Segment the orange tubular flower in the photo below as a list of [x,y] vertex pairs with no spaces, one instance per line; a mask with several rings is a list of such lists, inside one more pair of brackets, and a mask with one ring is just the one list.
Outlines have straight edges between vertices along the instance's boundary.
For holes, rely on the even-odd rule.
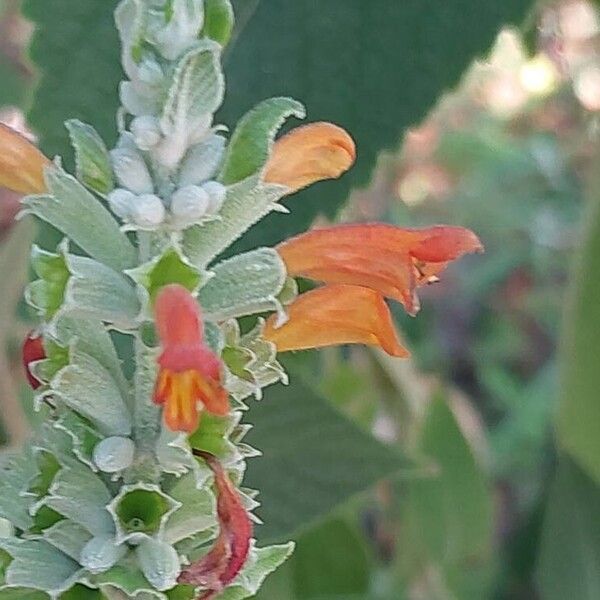
[[43,193],[46,189],[44,178],[44,168],[51,163],[35,146],[19,133],[6,125],[0,123],[0,185],[18,193],[26,194]]
[[437,275],[443,271],[449,262],[465,254],[484,250],[481,242],[472,231],[460,227],[440,226],[423,229],[406,229],[386,224],[376,223],[337,226],[310,231],[280,244],[277,249],[285,263],[290,275],[309,278],[327,283],[338,283],[365,286],[402,303],[408,313],[414,316],[420,310],[416,291],[418,287],[437,280]]
[[164,417],[167,425],[171,430],[191,433],[197,429],[199,422],[199,414],[198,403],[201,402],[206,410],[217,415],[226,415],[229,411],[228,395],[221,382],[222,372],[221,361],[204,343],[203,325],[199,305],[187,289],[174,283],[163,288],[157,296],[155,310],[157,329],[162,347],[158,362],[160,368],[154,394],[154,400],[157,404],[165,405]]
[[296,128],[289,133],[283,136],[275,143],[271,157],[266,166],[264,178],[266,182],[284,185],[290,188],[291,194],[311,184],[325,179],[338,178],[352,166],[356,157],[355,144],[351,137],[341,128],[330,123],[320,122]]
[[381,346],[389,355],[406,358],[410,354],[401,344],[396,333],[389,309],[383,297],[379,292],[363,287],[339,284],[321,287],[301,295],[288,308],[288,320],[283,326],[277,327],[277,315],[272,315],[266,322],[264,333],[265,338],[274,343],[280,352],[354,343]]

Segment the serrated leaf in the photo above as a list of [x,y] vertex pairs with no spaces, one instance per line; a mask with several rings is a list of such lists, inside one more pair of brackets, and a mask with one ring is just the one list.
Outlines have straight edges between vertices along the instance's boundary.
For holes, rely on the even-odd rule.
[[233,31],[234,23],[234,13],[230,0],[204,0],[204,25],[202,34],[207,37],[214,40],[223,46],[226,46],[230,39]]
[[33,521],[28,511],[28,507],[22,495],[29,487],[33,479],[37,474],[37,465],[28,451],[17,455],[5,455],[0,466],[0,516],[7,519],[13,524],[21,529],[26,530],[32,526]]
[[164,538],[169,544],[173,544],[215,526],[217,522],[216,515],[216,504],[214,496],[208,486],[202,489],[198,489],[198,482],[195,474],[189,473],[179,479],[173,487],[168,490],[169,496],[182,505],[169,517],[164,532]]
[[[361,430],[330,406],[327,401],[301,382],[292,369],[291,374],[292,383],[289,387],[277,386],[266,391],[264,401],[252,405],[248,419],[255,426],[247,435],[247,442],[264,453],[260,460],[249,462],[245,484],[260,491],[261,507],[256,511],[265,524],[255,530],[258,540],[281,541],[291,537],[300,527],[305,526],[328,513],[348,498],[367,489],[384,477],[400,472],[408,466],[407,460],[397,450],[383,445]],[[290,368],[290,361],[286,361],[286,370]]]
[[278,97],[263,101],[245,115],[238,124],[231,139],[227,149],[220,179],[227,186],[238,182],[261,171],[269,157],[275,136],[287,118],[293,116],[302,119],[306,116],[304,106],[299,102],[291,98]]
[[289,543],[284,545],[271,546],[266,548],[252,548],[251,552],[246,565],[241,573],[231,586],[226,589],[220,596],[219,600],[242,600],[256,594],[260,588],[265,578],[278,568],[292,553],[295,544]]
[[118,271],[132,267],[137,261],[136,251],[111,214],[95,197],[74,178],[58,168],[51,168],[46,173],[47,182],[51,195],[28,196],[23,202],[24,212],[33,214],[57,228],[93,258]]
[[113,175],[108,151],[102,139],[93,127],[75,119],[70,119],[66,124],[75,152],[76,170],[77,178],[89,188],[105,197],[114,187]]
[[262,217],[276,208],[277,202],[286,193],[286,188],[278,185],[267,185],[260,183],[260,177],[256,175],[227,188],[227,196],[219,214],[220,220],[189,228],[184,232],[182,245],[185,255],[199,268],[203,268]]
[[219,321],[270,311],[282,311],[283,307],[278,298],[286,282],[287,272],[282,259],[274,249],[261,248],[221,262],[211,269],[213,276],[200,290],[198,299],[207,319]]
[[540,583],[544,600],[563,600],[567,598],[582,600],[594,600],[600,597],[600,488],[594,480],[576,464],[567,457],[563,457],[550,492],[550,497],[546,515],[537,577]]
[[51,388],[69,408],[92,421],[105,436],[117,435],[128,436],[131,431],[131,416],[118,384],[104,367],[94,358],[83,352],[74,350],[71,354],[70,364],[59,372],[51,382]]
[[106,508],[111,499],[111,494],[101,479],[87,467],[80,463],[73,462],[70,466],[62,469],[55,478],[50,490],[50,495],[43,500],[46,505],[72,521],[80,525],[96,536],[114,533],[114,526],[112,518]]
[[[6,585],[21,586],[53,593],[66,590],[74,583],[72,579],[79,569],[79,565],[67,556],[43,540],[22,540],[3,538],[0,542],[0,547],[9,553],[14,558],[6,571]],[[34,572],[36,577],[31,577]]]

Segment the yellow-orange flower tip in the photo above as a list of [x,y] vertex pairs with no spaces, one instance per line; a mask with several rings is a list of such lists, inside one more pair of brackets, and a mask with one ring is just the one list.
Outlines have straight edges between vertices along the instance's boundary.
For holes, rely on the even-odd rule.
[[302,294],[288,307],[288,321],[277,327],[277,315],[272,315],[266,322],[264,332],[265,338],[275,344],[279,352],[309,349],[344,344],[361,344],[379,346],[390,355],[398,357],[407,357],[411,354],[401,343],[395,329],[390,311],[382,295],[378,292],[369,288],[351,285],[338,284],[324,286]]
[[471,231],[462,227],[439,226],[422,229],[406,229],[387,224],[374,223],[342,225],[313,230],[284,242],[277,247],[290,275],[309,278],[331,284],[344,284],[366,286],[402,303],[409,314],[415,315],[420,307],[415,291],[418,286],[433,282],[449,262],[469,253],[482,251],[483,247],[477,236]]
[[325,122],[319,122],[296,128],[276,141],[270,158],[265,169],[264,180],[269,183],[279,184],[288,187],[292,193],[321,180],[338,178],[352,166],[356,157],[356,148],[353,140],[345,130],[333,124]]
[[44,178],[44,168],[52,163],[34,145],[22,135],[10,127],[0,123],[0,186],[22,194],[30,194],[43,193],[46,189]]
[[222,384],[222,363],[204,342],[203,325],[199,305],[189,291],[182,286],[174,284],[164,287],[158,294],[155,305],[156,323],[162,351],[158,359],[159,371],[154,392],[154,402],[165,407],[164,414],[165,424],[173,431],[194,432],[198,427],[200,416],[198,404],[202,403],[203,408],[209,412],[218,415],[226,415],[229,411],[228,395]]

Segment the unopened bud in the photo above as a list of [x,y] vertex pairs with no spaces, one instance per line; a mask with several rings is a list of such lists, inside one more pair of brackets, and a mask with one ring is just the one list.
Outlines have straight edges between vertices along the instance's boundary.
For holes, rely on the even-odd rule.
[[200,184],[214,177],[222,161],[224,153],[226,140],[221,136],[213,134],[189,150],[182,164],[179,176],[179,181],[181,185]]
[[131,192],[120,187],[109,194],[107,200],[112,211],[119,217],[124,220],[128,220],[131,215],[131,211],[137,197]]
[[140,153],[128,148],[118,148],[110,152],[113,167],[117,179],[121,186],[137,194],[148,194],[153,192],[153,183],[147,166],[143,158]]
[[161,138],[161,133],[158,119],[152,116],[147,115],[143,116],[139,116],[132,121],[130,128],[137,146],[142,150],[147,151],[157,145]]
[[191,185],[180,189],[173,194],[171,201],[171,211],[174,223],[179,226],[185,227],[197,222],[205,216],[210,206],[210,197],[207,191],[200,187]]
[[115,473],[123,470],[129,467],[133,463],[135,448],[134,442],[128,438],[116,436],[112,436],[104,439],[95,446],[93,453],[94,462],[99,469],[106,473]]
[[164,74],[160,65],[156,59],[151,56],[145,56],[139,64],[139,68],[136,80],[142,84],[154,88],[158,88],[164,83]]
[[204,19],[203,3],[202,0],[173,0],[171,18],[168,24],[154,33],[155,44],[165,59],[174,60],[190,47],[198,37],[203,25]]
[[145,194],[137,197],[131,211],[130,221],[142,229],[146,229],[151,230],[156,228],[164,222],[166,212],[162,201],[158,196],[151,194]]
[[202,189],[206,191],[209,196],[210,200],[208,211],[209,214],[213,215],[219,212],[222,207],[226,197],[227,189],[224,185],[216,181],[209,181],[202,186]]

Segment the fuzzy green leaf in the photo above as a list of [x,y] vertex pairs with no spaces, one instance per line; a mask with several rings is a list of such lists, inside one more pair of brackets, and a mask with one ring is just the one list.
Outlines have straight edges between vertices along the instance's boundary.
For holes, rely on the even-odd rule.
[[49,168],[45,174],[49,190],[52,195],[29,196],[24,201],[24,212],[33,214],[57,228],[93,258],[118,271],[126,269],[134,265],[136,261],[136,251],[111,214],[97,199],[73,177],[58,168]]
[[228,188],[226,198],[220,213],[220,220],[192,227],[186,230],[183,237],[183,249],[187,257],[199,268],[203,268],[263,216],[276,209],[278,200],[284,195],[286,190],[283,186],[261,184],[259,175],[246,179]]
[[180,566],[179,557],[173,547],[166,542],[150,538],[142,542],[136,549],[136,555],[142,571],[147,580],[159,591],[164,591],[172,588],[176,585],[178,576],[180,572]]
[[113,175],[108,151],[102,139],[93,127],[75,119],[70,119],[66,124],[75,152],[77,178],[89,188],[105,197],[114,188]]
[[207,37],[214,40],[223,46],[226,46],[230,39],[233,31],[234,23],[234,13],[230,0],[204,0],[204,7],[205,14],[204,19],[204,26],[202,34]]
[[23,498],[23,494],[28,488],[37,472],[36,464],[29,452],[24,452],[17,456],[5,455],[0,466],[0,516],[7,519],[16,526],[24,530],[29,529],[33,523],[32,518],[28,511],[28,507]]
[[247,315],[273,311],[281,311],[283,308],[278,298],[284,287],[287,275],[285,265],[277,252],[272,249],[262,248],[257,250],[236,256],[220,263],[211,269],[213,276],[200,290],[199,301],[207,319],[222,321]]
[[269,157],[275,136],[287,118],[293,116],[302,119],[306,116],[305,110],[302,104],[290,98],[276,97],[262,102],[246,114],[239,122],[228,146],[220,179],[225,185],[230,185],[238,182],[261,171]]
[[44,539],[50,544],[74,560],[79,562],[82,550],[92,537],[88,530],[76,523],[65,519],[57,523],[44,531]]

